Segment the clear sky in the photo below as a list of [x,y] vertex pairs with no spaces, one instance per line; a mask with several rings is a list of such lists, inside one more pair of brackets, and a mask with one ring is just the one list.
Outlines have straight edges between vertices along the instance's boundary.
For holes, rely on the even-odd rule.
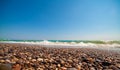
[[35,40],[48,39],[57,39],[62,40],[60,39],[69,40],[94,40],[120,40],[120,0],[4,0],[0,1],[0,38],[9,39],[31,39]]

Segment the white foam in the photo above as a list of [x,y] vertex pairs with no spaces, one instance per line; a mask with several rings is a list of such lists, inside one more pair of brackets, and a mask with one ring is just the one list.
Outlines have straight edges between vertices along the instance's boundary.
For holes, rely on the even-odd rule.
[[[58,47],[62,46],[65,47],[63,46],[75,47],[79,48],[80,47],[85,47],[98,48],[109,48],[107,47],[112,48],[119,47],[120,49],[120,44],[101,44],[89,43],[79,42],[81,43],[71,42],[58,42],[60,41],[53,42],[45,40],[44,41],[30,42],[25,41],[27,42],[20,42],[12,41],[8,41],[8,43],[17,43],[30,44],[42,45],[49,46],[60,46]],[[7,41],[6,42],[7,44]]]

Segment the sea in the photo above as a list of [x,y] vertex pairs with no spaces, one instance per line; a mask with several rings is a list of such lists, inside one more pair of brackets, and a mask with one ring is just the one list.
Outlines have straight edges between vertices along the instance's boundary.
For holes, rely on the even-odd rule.
[[120,49],[120,41],[118,40],[0,40],[0,43],[18,43],[27,44],[31,44],[32,46],[32,44],[36,45],[40,45],[50,47],[62,47],[66,48],[64,47],[71,48],[115,48]]

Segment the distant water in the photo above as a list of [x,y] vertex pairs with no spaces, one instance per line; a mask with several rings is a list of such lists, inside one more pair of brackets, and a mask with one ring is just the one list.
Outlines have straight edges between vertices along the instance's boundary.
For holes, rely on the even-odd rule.
[[40,45],[52,47],[68,47],[73,48],[71,47],[79,48],[83,47],[98,48],[115,48],[120,49],[120,41],[101,41],[103,40],[92,41],[88,40],[90,41],[86,40],[1,40],[0,42],[5,43],[16,43],[31,44]]

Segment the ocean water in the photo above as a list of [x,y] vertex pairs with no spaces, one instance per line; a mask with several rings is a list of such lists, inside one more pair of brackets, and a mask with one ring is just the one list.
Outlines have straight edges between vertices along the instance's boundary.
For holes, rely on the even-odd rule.
[[32,44],[45,46],[50,47],[66,47],[73,48],[71,47],[76,48],[85,48],[83,47],[87,48],[85,47],[89,48],[87,47],[94,48],[115,48],[120,49],[120,41],[108,41],[98,40],[94,41],[88,40],[1,40],[0,42],[3,43],[17,43],[28,44]]

